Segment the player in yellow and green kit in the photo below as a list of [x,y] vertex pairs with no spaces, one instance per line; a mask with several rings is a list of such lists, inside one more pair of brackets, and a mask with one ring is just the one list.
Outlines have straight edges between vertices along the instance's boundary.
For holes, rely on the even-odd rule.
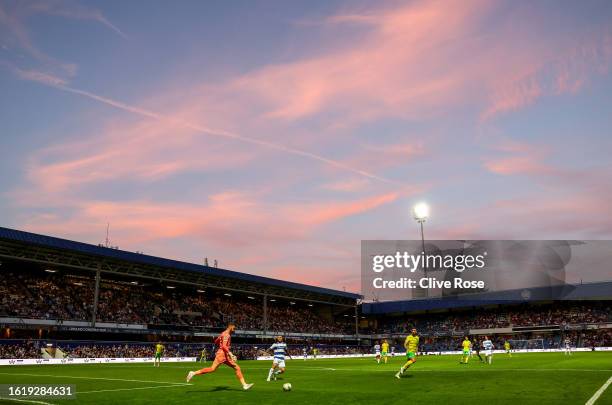
[[201,362],[205,362],[207,358],[207,351],[205,347],[201,350],[201,352],[199,360]]
[[504,346],[504,348],[509,357],[512,357],[511,352],[511,346],[509,342],[510,341],[505,341]]
[[161,358],[163,353],[165,349],[161,342],[158,342],[155,347],[154,366],[155,367],[159,367],[161,362]]
[[406,369],[416,362],[416,357],[418,349],[419,342],[419,338],[416,328],[413,328],[410,335],[407,336],[404,345],[407,351],[407,360],[405,364],[400,368],[399,372],[395,374],[396,378],[400,379]]
[[469,340],[468,336],[465,336],[465,337],[461,345],[462,345],[462,358],[459,363],[462,364],[467,364],[469,360],[470,356],[470,352],[472,345],[471,341]]
[[387,363],[388,359],[389,348],[389,344],[386,339],[384,339],[381,346],[381,354],[385,364]]

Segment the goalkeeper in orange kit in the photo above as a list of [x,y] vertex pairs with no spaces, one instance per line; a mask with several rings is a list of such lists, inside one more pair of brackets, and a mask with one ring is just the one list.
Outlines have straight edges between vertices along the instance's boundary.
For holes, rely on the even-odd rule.
[[189,383],[194,376],[204,374],[215,372],[219,366],[219,365],[224,364],[234,369],[236,376],[242,385],[244,390],[249,390],[253,385],[253,383],[246,383],[246,382],[239,366],[236,362],[236,358],[230,350],[231,344],[231,335],[236,329],[235,324],[230,323],[224,332],[223,332],[215,339],[215,343],[219,348],[216,353],[215,359],[210,367],[205,368],[195,371],[190,371],[185,379]]

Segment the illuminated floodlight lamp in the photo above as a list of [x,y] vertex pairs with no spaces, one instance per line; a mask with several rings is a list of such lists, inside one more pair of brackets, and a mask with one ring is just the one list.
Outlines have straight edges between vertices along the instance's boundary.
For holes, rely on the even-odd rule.
[[425,203],[417,203],[413,208],[413,215],[415,219],[419,222],[423,222],[424,221],[428,218],[430,213],[429,206]]

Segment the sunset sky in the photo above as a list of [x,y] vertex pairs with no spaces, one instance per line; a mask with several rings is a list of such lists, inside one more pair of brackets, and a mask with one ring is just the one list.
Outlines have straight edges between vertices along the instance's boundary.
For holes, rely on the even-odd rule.
[[124,249],[201,263],[206,256],[224,268],[351,291],[359,290],[359,252],[361,239],[417,239],[420,233],[409,209],[422,200],[431,205],[431,218],[425,225],[426,239],[612,239],[612,2],[608,1],[370,1],[40,1],[0,0],[0,225],[97,244],[103,242],[109,222],[112,244]]

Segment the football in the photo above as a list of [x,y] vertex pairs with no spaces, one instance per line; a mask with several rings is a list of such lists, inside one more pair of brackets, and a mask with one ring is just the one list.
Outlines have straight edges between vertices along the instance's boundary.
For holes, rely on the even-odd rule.
[[292,385],[290,383],[286,383],[284,384],[283,385],[283,390],[287,392],[287,391],[291,391],[292,389]]

